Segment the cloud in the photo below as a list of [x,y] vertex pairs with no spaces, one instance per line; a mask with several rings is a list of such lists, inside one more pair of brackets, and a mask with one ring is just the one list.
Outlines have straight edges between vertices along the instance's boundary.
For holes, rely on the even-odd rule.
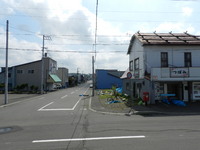
[[164,22],[166,23],[162,23],[156,27],[156,32],[171,32],[169,31],[175,32],[179,32],[181,33],[187,31],[190,33],[193,33],[195,31],[194,26],[193,28],[190,24],[189,26],[184,24],[184,23],[179,22],[181,23]]
[[[28,0],[21,0],[17,1],[5,1],[10,8],[13,8],[13,12],[17,14],[19,12],[28,16],[34,20],[34,24],[27,24],[23,18],[21,24],[17,25],[21,29],[17,28],[20,30],[28,27],[29,30],[36,33],[37,39],[38,40],[34,41],[30,38],[19,38],[13,35],[10,39],[10,47],[16,48],[27,49],[35,49],[40,50],[42,46],[42,36],[37,33],[48,35],[51,35],[53,41],[45,41],[45,47],[48,47],[48,55],[57,61],[58,65],[69,68],[69,72],[76,72],[77,68],[79,68],[81,72],[87,73],[91,72],[91,60],[93,54],[87,53],[69,53],[66,51],[81,51],[85,52],[94,50],[93,47],[94,42],[95,26],[95,15],[86,8],[81,5],[81,0],[74,0],[69,3],[65,0]],[[128,57],[126,53],[128,45],[122,46],[118,46],[115,44],[125,43],[130,40],[125,37],[122,42],[122,38],[112,35],[117,35],[122,34],[118,28],[100,18],[98,20],[98,35],[107,35],[105,36],[99,36],[96,43],[101,45],[97,46],[97,51],[104,51],[104,53],[98,53],[97,56],[96,66],[100,68],[107,68],[125,70],[128,65]],[[9,58],[9,62],[10,66],[16,65],[33,61],[41,59],[41,51],[24,51],[11,51]],[[118,53],[110,54],[109,51],[115,51],[118,50],[124,50],[124,54]],[[59,50],[63,52],[51,52],[50,50],[54,51]],[[39,28],[35,29],[35,25],[38,24]],[[13,23],[12,26],[16,26]]]
[[193,9],[189,7],[183,7],[182,10],[183,16],[187,16],[188,17],[192,15],[193,11]]

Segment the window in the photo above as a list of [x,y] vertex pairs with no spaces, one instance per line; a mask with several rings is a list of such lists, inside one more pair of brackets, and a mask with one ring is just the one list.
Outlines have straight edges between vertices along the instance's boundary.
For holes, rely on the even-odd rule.
[[34,70],[28,70],[29,75],[30,74],[33,74],[34,72]]
[[126,84],[126,90],[130,90],[130,83],[128,81]]
[[138,70],[139,68],[139,58],[136,58],[134,61],[134,70]]
[[133,61],[130,61],[129,64],[129,70],[132,71],[133,71]]
[[191,59],[191,53],[190,52],[186,52],[185,54],[184,52],[184,66],[187,67],[192,67],[192,62],[191,64],[192,60],[191,62],[192,57]]
[[11,78],[11,73],[8,73],[8,78]]
[[166,52],[161,52],[161,67],[168,67],[168,53]]
[[18,75],[19,74],[22,74],[23,72],[23,70],[17,70]]

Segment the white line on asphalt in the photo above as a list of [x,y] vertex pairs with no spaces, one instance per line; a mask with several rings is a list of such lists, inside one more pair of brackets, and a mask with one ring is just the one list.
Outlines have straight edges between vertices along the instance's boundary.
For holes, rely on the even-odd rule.
[[[40,111],[63,111],[70,110],[74,110],[82,98],[81,96],[79,99],[73,107],[74,108],[55,108],[45,109],[46,107],[54,103],[55,102],[52,102],[44,106],[37,110]],[[88,90],[89,88],[83,93],[85,94]],[[66,95],[64,96],[62,96],[64,97],[68,96]],[[72,91],[72,93],[73,93],[73,92]],[[62,98],[62,97],[61,97],[61,98]]]
[[55,102],[52,102],[44,106],[37,110],[40,111],[44,110],[44,108],[54,103]]
[[76,92],[71,92],[71,94],[74,94]]
[[121,139],[134,139],[145,138],[145,137],[144,135],[141,135],[137,136],[124,136],[108,137],[102,137],[86,138],[82,138],[66,139],[57,139],[41,140],[35,140],[31,142],[33,143],[44,143],[59,142],[63,142],[78,141],[85,141],[100,140],[106,140]]
[[61,99],[63,99],[69,95],[64,95],[66,96],[62,96]]
[[60,108],[56,109],[52,108],[53,109],[40,109],[37,111],[62,111],[71,110],[75,110],[71,108]]

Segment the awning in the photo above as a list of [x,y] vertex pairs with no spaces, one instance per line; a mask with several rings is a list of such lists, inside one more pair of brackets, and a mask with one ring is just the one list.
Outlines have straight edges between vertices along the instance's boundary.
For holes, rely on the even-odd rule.
[[61,82],[61,80],[57,75],[53,74],[49,74],[53,81],[56,82]]

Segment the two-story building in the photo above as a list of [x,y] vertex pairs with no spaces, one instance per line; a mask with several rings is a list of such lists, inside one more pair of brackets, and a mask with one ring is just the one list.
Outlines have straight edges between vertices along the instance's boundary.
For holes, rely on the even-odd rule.
[[132,36],[128,50],[127,54],[129,54],[129,76],[132,75],[131,79],[124,79],[124,86],[125,92],[130,94],[132,98],[133,97],[143,97],[143,92],[149,92],[150,103],[155,103],[156,100],[161,100],[161,94],[175,94],[177,99],[187,101],[196,100],[200,100],[200,37],[186,33],[155,33],[142,33],[138,32]]
[[[44,61],[40,60],[31,62],[15,66],[9,68],[8,80],[9,90],[13,90],[18,86],[24,84],[28,85],[29,90],[31,86],[32,86],[36,87],[40,91],[42,86],[43,86],[43,90],[47,91],[51,91],[52,90],[59,84],[63,86],[65,88],[68,83],[68,70],[67,68],[63,68],[57,69],[57,62],[49,57],[44,57],[43,60]],[[5,78],[5,69],[3,68],[1,73],[0,74],[0,82],[4,84]],[[43,71],[42,68],[42,64],[43,62]]]

